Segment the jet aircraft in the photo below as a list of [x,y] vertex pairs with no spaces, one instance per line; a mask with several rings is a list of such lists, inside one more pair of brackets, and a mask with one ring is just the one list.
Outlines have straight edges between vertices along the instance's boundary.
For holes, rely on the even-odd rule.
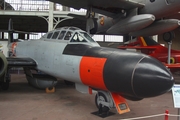
[[173,72],[180,71],[180,51],[171,49],[171,53],[170,64],[168,64],[168,48],[165,47],[161,45],[157,42],[155,41],[150,37],[136,37],[138,38],[134,40],[136,41],[129,41],[122,46],[120,46],[117,48],[124,49],[133,49],[140,50],[142,54],[143,53],[149,55],[157,59],[163,63],[169,68],[170,68],[171,72]]
[[[1,71],[4,70],[5,72],[5,65],[9,67],[23,67],[26,75],[26,77],[29,83],[37,87],[47,87],[47,88],[55,86],[54,82],[55,82],[54,78],[60,78],[68,81],[75,82],[75,89],[83,93],[87,93],[92,94],[94,90],[98,92],[95,98],[95,102],[100,111],[109,111],[110,109],[115,107],[120,114],[127,112],[130,110],[127,103],[126,104],[125,98],[131,100],[140,100],[144,98],[152,97],[160,95],[169,91],[172,87],[174,83],[174,79],[171,73],[162,63],[155,59],[146,55],[141,53],[131,52],[123,50],[111,48],[100,47],[98,43],[93,40],[88,33],[78,28],[74,27],[62,27],[49,32],[43,36],[38,40],[31,40],[19,42],[14,42],[10,44],[10,52],[13,57],[7,58],[7,63],[5,62],[4,57],[1,57]],[[39,72],[49,75],[49,77],[43,78]],[[8,80],[5,78],[0,80],[2,83]],[[7,69],[7,74],[0,73],[4,75],[9,74]],[[34,74],[34,70],[39,71]]]
[[[90,30],[90,33],[99,33],[110,34],[119,35],[140,36],[150,36],[160,34],[171,31],[175,29],[180,26],[180,21],[177,19],[162,19],[164,18],[171,15],[179,12],[180,10],[180,1],[178,0],[112,0],[114,1],[108,0],[55,0],[49,0],[49,1],[61,4],[65,6],[71,7],[77,9],[83,8],[88,10],[86,15],[87,19],[87,24],[86,28]],[[104,16],[97,20],[92,18],[96,15],[93,13],[99,13],[106,16]],[[71,16],[78,17],[78,15],[75,15],[71,14]],[[79,18],[83,18],[81,17],[79,16]]]

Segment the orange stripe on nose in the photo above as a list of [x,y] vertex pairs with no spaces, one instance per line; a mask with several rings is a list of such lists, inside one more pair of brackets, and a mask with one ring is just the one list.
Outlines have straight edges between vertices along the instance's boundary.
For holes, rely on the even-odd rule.
[[80,77],[83,84],[90,86],[94,88],[102,89],[103,90],[107,90],[107,89],[104,83],[103,77],[103,73],[104,65],[106,61],[106,58],[102,58],[88,57],[82,57],[80,64]]

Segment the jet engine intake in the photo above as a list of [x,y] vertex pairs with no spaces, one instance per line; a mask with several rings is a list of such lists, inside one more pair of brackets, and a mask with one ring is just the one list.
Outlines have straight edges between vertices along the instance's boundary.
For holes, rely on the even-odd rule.
[[[0,53],[0,77],[3,76],[3,75],[7,69],[7,63],[8,65],[6,58],[3,53]],[[1,80],[2,80],[2,79],[1,78]]]

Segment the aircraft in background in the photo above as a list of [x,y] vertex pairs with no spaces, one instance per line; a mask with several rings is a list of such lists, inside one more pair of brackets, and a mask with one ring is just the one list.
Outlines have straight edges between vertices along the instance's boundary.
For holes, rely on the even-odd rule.
[[[174,83],[174,79],[169,71],[162,63],[155,59],[144,54],[133,52],[126,51],[118,49],[100,47],[98,43],[93,40],[89,35],[89,34],[76,27],[63,27],[49,32],[43,36],[38,40],[31,40],[20,42],[14,42],[10,44],[10,50],[12,57],[7,58],[8,64],[7,62],[8,70],[10,66],[11,67],[23,67],[27,78],[28,82],[34,86],[38,86],[40,81],[42,87],[49,79],[50,83],[45,85],[48,87],[54,87],[54,78],[60,78],[65,80],[70,81],[75,83],[75,87],[79,92],[92,94],[94,90],[97,91],[95,102],[100,111],[104,112],[108,112],[112,108],[116,108],[118,113],[122,114],[129,111],[129,108],[125,99],[134,100],[140,100],[144,98],[152,97],[160,95],[169,91],[172,87]],[[43,79],[39,72],[34,73],[33,74],[34,70],[39,71],[50,76]],[[3,67],[7,63],[2,63],[0,67]],[[5,79],[1,79],[1,82],[7,80]]]
[[[180,1],[178,0],[112,0],[114,1],[108,0],[75,0],[77,1],[71,0],[49,0],[49,1],[61,4],[65,6],[71,7],[76,9],[80,9],[82,8],[87,9],[86,17],[87,19],[87,24],[86,28],[93,34],[98,33],[110,34],[119,35],[140,36],[150,36],[160,34],[171,31],[175,29],[180,26],[180,21],[177,19],[162,19],[164,18],[171,15],[179,12],[180,10]],[[104,16],[97,20],[98,19],[93,19],[95,15],[94,13],[98,13],[106,16]],[[70,16],[76,17],[83,18],[78,15],[72,14],[70,14]]]
[[123,49],[133,49],[140,50],[140,52],[151,56],[157,59],[166,65],[172,72],[179,71],[180,69],[180,51],[171,49],[171,53],[170,64],[168,64],[168,48],[165,47],[160,44],[152,39],[151,37],[137,37],[137,39],[134,39],[136,40],[126,42],[123,46],[119,46],[118,48]]

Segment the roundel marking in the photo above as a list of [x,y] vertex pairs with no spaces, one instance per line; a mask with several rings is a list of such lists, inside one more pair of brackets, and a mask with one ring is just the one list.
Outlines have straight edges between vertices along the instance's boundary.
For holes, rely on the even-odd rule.
[[100,21],[100,25],[104,25],[104,17],[101,17]]

